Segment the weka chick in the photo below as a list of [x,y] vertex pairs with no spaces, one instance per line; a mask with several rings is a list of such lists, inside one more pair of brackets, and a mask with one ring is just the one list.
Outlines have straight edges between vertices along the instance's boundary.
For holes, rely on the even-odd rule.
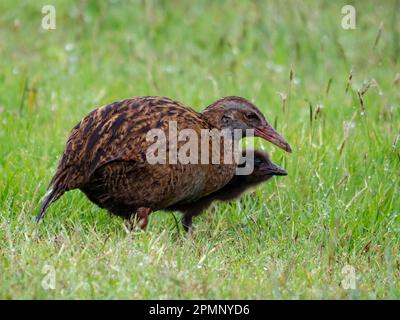
[[244,98],[236,97],[228,97],[218,100],[200,113],[176,101],[163,97],[134,97],[96,109],[83,118],[81,122],[72,129],[55,175],[49,185],[51,189],[43,203],[36,219],[38,222],[49,206],[66,192],[77,188],[84,192],[91,201],[113,214],[129,219],[136,215],[142,228],[146,228],[148,215],[153,211],[165,208],[177,202],[193,201],[219,189],[232,179],[236,168],[235,164],[163,164],[151,165],[146,158],[146,152],[151,144],[146,138],[148,131],[155,128],[160,129],[168,136],[169,122],[176,121],[177,132],[188,128],[194,130],[199,136],[202,129],[253,129],[256,135],[270,141],[290,153],[290,147],[283,137],[270,126],[258,108]]
[[[243,163],[238,166],[243,167],[246,165],[246,161],[253,161],[253,170],[251,174],[247,175],[235,175],[229,182],[229,183],[220,189],[210,194],[191,203],[179,204],[175,204],[165,210],[170,211],[179,211],[183,213],[182,222],[183,226],[186,231],[192,230],[192,218],[200,214],[210,206],[215,200],[224,201],[229,201],[240,197],[243,193],[256,186],[268,180],[273,176],[283,176],[288,175],[286,171],[273,163],[269,158],[268,154],[258,150],[254,150],[254,159],[248,159]],[[243,157],[246,157],[246,151],[243,151]]]

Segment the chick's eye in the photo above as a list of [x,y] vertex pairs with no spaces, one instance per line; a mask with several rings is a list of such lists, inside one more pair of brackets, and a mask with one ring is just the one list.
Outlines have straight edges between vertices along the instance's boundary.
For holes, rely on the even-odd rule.
[[248,113],[250,114],[246,114],[246,118],[247,118],[251,120],[257,120],[260,118],[254,113]]

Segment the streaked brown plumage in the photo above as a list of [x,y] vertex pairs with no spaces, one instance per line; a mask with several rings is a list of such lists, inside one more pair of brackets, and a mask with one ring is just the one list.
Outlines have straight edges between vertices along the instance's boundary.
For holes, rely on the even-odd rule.
[[[210,206],[215,201],[230,201],[240,197],[245,192],[251,188],[253,188],[275,176],[283,176],[288,175],[286,171],[273,163],[269,158],[268,154],[258,150],[254,150],[254,158],[245,161],[253,161],[254,168],[251,174],[247,175],[236,175],[222,188],[208,195],[190,203],[180,204],[182,203],[176,203],[165,210],[171,211],[178,211],[183,212],[182,223],[186,231],[191,230],[192,228],[192,218],[200,214]],[[246,149],[243,152],[243,157],[246,157]],[[245,162],[238,166],[246,166]]]
[[72,130],[55,174],[49,185],[51,189],[44,202],[37,217],[38,222],[49,206],[66,192],[77,188],[84,192],[90,200],[111,213],[128,219],[137,213],[142,222],[142,227],[147,226],[147,215],[152,211],[162,209],[178,202],[190,202],[219,189],[231,180],[235,171],[235,164],[179,164],[151,165],[146,161],[146,150],[153,143],[146,141],[146,134],[151,129],[159,128],[167,133],[169,121],[176,121],[178,131],[187,128],[194,129],[199,136],[201,129],[225,128],[246,130],[252,128],[256,129],[255,133],[289,152],[290,146],[266,121],[261,112],[252,104],[243,98],[237,97],[228,97],[218,100],[200,113],[166,97],[133,97],[93,110]]

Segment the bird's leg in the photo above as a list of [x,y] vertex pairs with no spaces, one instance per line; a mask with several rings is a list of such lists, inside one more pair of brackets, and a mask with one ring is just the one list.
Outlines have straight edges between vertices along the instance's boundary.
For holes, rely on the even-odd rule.
[[148,217],[153,209],[145,207],[139,207],[141,208],[137,209],[136,214],[137,220],[141,229],[143,230],[147,227],[148,223]]
[[183,215],[182,219],[182,223],[183,227],[186,232],[191,233],[193,232],[193,228],[192,221],[193,215],[187,213]]

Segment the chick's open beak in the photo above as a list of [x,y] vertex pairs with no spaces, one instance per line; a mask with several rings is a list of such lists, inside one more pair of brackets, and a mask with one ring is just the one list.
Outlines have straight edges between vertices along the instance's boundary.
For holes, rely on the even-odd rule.
[[292,150],[288,142],[273,128],[268,124],[267,125],[255,129],[255,136],[260,137],[272,143],[278,147],[290,153],[292,152]]

